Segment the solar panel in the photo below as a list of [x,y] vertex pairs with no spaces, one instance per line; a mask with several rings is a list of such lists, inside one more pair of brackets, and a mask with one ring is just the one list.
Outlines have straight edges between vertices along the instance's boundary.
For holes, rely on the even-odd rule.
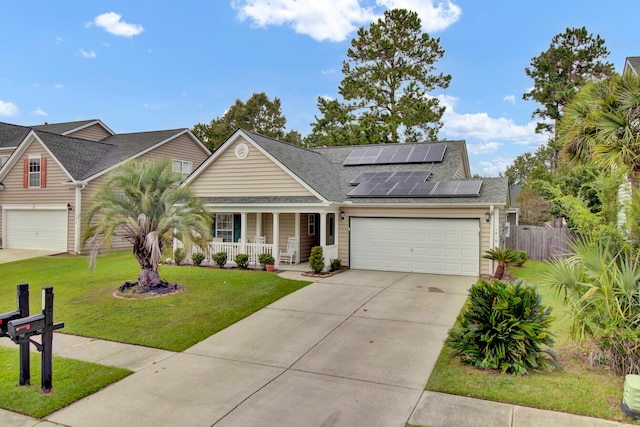
[[370,182],[411,182],[426,181],[432,173],[429,171],[401,171],[391,172],[387,171],[385,172],[364,172],[358,175],[350,181],[350,185],[355,185]]
[[378,164],[430,163],[442,161],[446,150],[446,143],[428,143],[426,144],[414,144],[406,145],[402,144],[371,147],[362,147],[354,148],[347,158],[342,164],[346,166]]
[[366,182],[373,176],[378,172],[362,172],[350,181],[350,185],[355,185]]
[[376,182],[368,182],[360,184],[346,195],[352,197],[475,197],[479,196],[480,188],[481,190],[482,180],[457,180],[455,181],[446,181],[436,182],[432,181]]

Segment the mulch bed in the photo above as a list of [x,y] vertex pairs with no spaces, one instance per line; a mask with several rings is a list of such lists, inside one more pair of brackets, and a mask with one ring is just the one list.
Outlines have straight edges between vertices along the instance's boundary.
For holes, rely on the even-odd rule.
[[130,298],[141,299],[173,295],[184,291],[185,289],[184,285],[179,284],[169,283],[164,281],[159,285],[150,288],[144,292],[140,292],[138,288],[138,282],[127,281],[112,293],[113,296],[120,298]]
[[311,271],[301,273],[302,275],[303,276],[319,278],[323,278],[330,277],[336,274],[338,274],[342,272],[347,270],[347,268],[343,268],[331,272],[327,272],[315,273]]

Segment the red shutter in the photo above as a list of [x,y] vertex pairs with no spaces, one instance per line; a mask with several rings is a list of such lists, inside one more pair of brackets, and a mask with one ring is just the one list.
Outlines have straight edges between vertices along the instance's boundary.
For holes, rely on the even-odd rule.
[[27,156],[24,160],[23,180],[23,186],[24,188],[28,188],[29,184],[29,160]]
[[42,156],[41,161],[41,166],[40,164],[41,172],[41,188],[45,188],[46,187],[47,167],[47,158]]

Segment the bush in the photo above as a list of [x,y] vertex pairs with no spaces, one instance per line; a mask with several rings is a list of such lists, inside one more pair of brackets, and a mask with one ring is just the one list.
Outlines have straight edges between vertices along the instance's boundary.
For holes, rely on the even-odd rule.
[[337,258],[338,259],[331,259],[330,262],[330,271],[332,272],[340,270],[342,266],[341,263],[341,259]]
[[314,273],[321,273],[324,269],[324,261],[323,250],[321,246],[316,246],[311,249],[310,259],[309,257],[309,263],[310,267]]
[[222,269],[225,265],[227,261],[227,253],[223,251],[215,253],[212,257],[213,261]]
[[234,260],[238,267],[243,269],[248,267],[249,262],[249,255],[247,254],[237,254]]
[[453,350],[454,355],[459,357],[463,363],[486,369],[499,370],[503,373],[524,374],[532,370],[558,368],[555,354],[549,349],[553,344],[552,334],[548,331],[552,318],[550,317],[551,309],[543,306],[540,297],[534,288],[523,285],[523,281],[519,280],[514,284],[497,281],[491,283],[482,280],[470,288],[468,306],[462,317],[460,324],[451,330],[446,342]]
[[489,249],[483,257],[483,258],[499,262],[498,265],[494,273],[494,277],[498,280],[502,279],[504,272],[506,264],[511,263],[516,263],[519,259],[517,256],[516,251],[508,248],[497,248]]
[[266,270],[266,265],[273,265],[275,264],[275,260],[273,256],[269,253],[262,253],[264,254],[260,254],[258,259],[260,264],[261,264],[263,270]]
[[205,258],[204,254],[200,253],[196,253],[192,254],[192,260],[194,265],[196,266],[200,266],[204,260]]
[[184,248],[176,248],[174,251],[174,261],[177,265],[181,264],[184,259],[186,255],[186,252]]
[[515,251],[516,253],[517,259],[514,264],[518,267],[522,267],[525,262],[529,259],[526,251],[522,250],[523,251]]

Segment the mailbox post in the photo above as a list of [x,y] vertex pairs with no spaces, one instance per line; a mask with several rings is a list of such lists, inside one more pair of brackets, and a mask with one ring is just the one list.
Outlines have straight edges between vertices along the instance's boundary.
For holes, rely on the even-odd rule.
[[[21,345],[26,344],[28,350],[29,343],[33,343],[36,347],[38,351],[42,353],[41,360],[41,388],[44,393],[50,392],[52,387],[52,351],[53,331],[64,327],[64,323],[53,323],[53,287],[43,287],[43,310],[41,314],[19,318],[15,318],[9,321],[7,327],[8,336],[16,343]],[[41,342],[39,343],[30,339],[36,335],[41,335]]]
[[[8,336],[8,324],[11,321],[29,316],[29,293],[28,284],[19,284],[17,287],[17,295],[16,299],[18,308],[16,311],[0,314],[0,336]],[[30,385],[30,360],[29,341],[24,342],[19,343],[20,351],[20,370],[19,385]]]

